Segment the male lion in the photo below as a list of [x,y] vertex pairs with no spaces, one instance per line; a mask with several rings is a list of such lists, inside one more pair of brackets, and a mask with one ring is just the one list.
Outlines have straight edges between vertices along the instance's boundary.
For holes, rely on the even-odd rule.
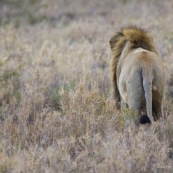
[[[112,37],[109,43],[111,48],[112,56],[112,60],[111,64],[112,70],[112,79],[113,83],[114,95],[116,102],[117,109],[120,109],[120,102],[123,101],[128,105],[129,109],[133,112],[137,111],[138,115],[142,115],[143,117],[140,117],[140,123],[143,124],[149,122],[149,123],[158,120],[162,115],[162,108],[161,108],[164,89],[164,72],[162,62],[159,56],[155,46],[153,42],[152,36],[145,30],[135,26],[129,26],[123,28]],[[148,118],[148,120],[145,118],[144,117]]]

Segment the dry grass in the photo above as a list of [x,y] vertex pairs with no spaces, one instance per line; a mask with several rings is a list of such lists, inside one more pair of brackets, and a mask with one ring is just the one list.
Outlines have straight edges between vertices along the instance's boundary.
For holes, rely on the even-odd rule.
[[[172,9],[173,3],[168,0],[139,1],[135,0],[110,0],[106,1],[102,0],[86,1],[54,0],[34,1],[9,0],[0,2],[0,173],[13,172],[52,172],[93,172],[148,173],[148,172],[167,173],[173,171],[173,114],[172,103],[173,71],[172,66],[173,54]],[[164,114],[168,117],[149,126],[136,127],[133,123],[126,127],[123,115],[116,111],[114,101],[111,96],[110,69],[110,51],[108,42],[115,30],[127,23],[136,24],[150,29],[160,54],[163,58],[168,84],[166,88],[164,107]]]

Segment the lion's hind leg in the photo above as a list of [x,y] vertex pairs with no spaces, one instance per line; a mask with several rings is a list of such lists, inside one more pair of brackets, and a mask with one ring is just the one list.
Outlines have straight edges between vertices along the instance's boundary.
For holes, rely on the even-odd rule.
[[162,105],[161,100],[162,100],[157,92],[153,92],[152,95],[153,95],[152,106],[153,117],[155,121],[158,120],[160,120],[158,119],[162,117],[161,103]]

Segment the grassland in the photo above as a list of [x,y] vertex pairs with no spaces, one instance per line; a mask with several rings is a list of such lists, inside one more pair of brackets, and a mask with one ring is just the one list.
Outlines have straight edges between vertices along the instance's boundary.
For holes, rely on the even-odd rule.
[[[132,0],[89,0],[85,1],[79,0],[30,0],[0,0],[0,7],[0,173],[32,173],[55,173],[59,172],[74,173],[165,173],[173,172],[173,109],[172,105],[173,89],[173,15],[172,10],[173,2],[169,0],[148,0],[144,1]],[[163,61],[165,68],[166,88],[163,108],[166,119],[155,123],[150,126],[142,126],[138,129],[132,124],[125,126],[122,114],[117,111],[112,97],[110,65],[110,55],[109,40],[113,33],[122,26],[128,24],[135,24],[150,30]]]

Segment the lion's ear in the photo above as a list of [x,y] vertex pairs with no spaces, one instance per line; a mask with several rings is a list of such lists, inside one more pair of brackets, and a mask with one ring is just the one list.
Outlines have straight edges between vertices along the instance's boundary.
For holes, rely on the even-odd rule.
[[120,32],[116,33],[116,34],[112,36],[111,40],[109,42],[111,49],[113,49],[115,45],[123,35],[123,33],[121,32]]
[[151,42],[154,43],[154,40],[152,36],[151,37]]
[[115,44],[116,44],[117,40],[117,36],[115,35],[114,35],[109,42],[111,49],[113,49]]

